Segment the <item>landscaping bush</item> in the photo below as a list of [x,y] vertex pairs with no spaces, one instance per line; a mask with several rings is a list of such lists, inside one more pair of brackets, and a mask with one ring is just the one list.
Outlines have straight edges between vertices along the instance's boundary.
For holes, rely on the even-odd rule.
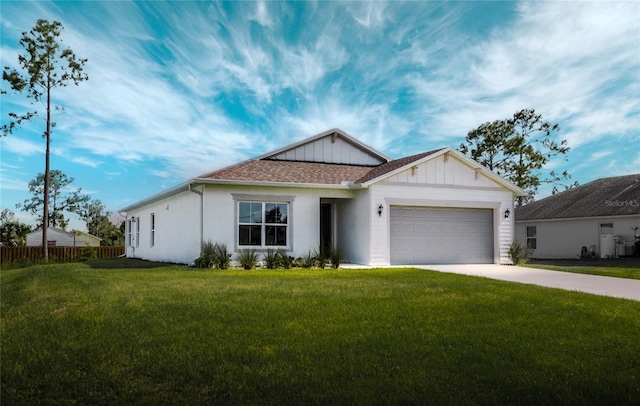
[[278,250],[277,255],[279,256],[280,266],[284,268],[285,269],[291,269],[294,263],[294,257],[288,256],[285,250],[282,249]]
[[197,268],[207,269],[211,268],[224,269],[229,269],[230,265],[231,254],[229,253],[225,244],[212,243],[210,240],[202,244],[200,257],[195,260],[194,263]]
[[281,263],[281,259],[279,253],[275,250],[271,249],[267,249],[266,253],[265,253],[263,258],[267,269],[275,269],[279,268]]
[[527,263],[531,257],[531,250],[522,246],[518,241],[513,241],[510,245],[508,251],[509,257],[514,265],[523,265]]
[[84,247],[79,251],[78,256],[78,260],[82,262],[89,260],[96,259],[97,255],[96,250],[92,247]]
[[330,251],[329,256],[331,263],[332,268],[336,269],[339,268],[339,267],[342,262],[342,252],[339,248],[335,247],[333,247]]
[[246,270],[255,269],[258,262],[258,255],[255,249],[246,249],[241,251],[238,255],[237,260],[241,267]]

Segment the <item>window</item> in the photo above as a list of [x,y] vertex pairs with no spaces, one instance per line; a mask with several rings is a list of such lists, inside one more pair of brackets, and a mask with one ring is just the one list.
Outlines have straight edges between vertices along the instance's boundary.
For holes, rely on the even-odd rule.
[[255,246],[260,247],[269,246],[285,247],[288,245],[289,215],[289,204],[276,202],[260,202],[240,201],[238,204],[238,244],[241,246]]
[[132,245],[132,225],[133,219],[129,219],[128,221],[127,219],[127,246],[131,247]]
[[150,245],[152,248],[155,244],[155,214],[153,213],[151,213],[150,218]]
[[613,234],[614,224],[612,223],[600,223],[600,235],[611,235]]
[[135,242],[135,246],[138,247],[139,247],[140,234],[140,218],[134,218],[134,219],[136,227]]
[[526,238],[527,248],[532,249],[537,249],[537,231],[536,226],[528,226],[530,227],[526,227]]

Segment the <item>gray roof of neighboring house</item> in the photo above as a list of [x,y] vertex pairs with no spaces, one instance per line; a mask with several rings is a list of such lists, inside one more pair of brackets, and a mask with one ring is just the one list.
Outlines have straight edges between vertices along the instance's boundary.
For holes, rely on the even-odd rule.
[[515,221],[521,221],[590,217],[640,215],[640,174],[629,175],[597,179],[593,181],[550,196],[515,209]]

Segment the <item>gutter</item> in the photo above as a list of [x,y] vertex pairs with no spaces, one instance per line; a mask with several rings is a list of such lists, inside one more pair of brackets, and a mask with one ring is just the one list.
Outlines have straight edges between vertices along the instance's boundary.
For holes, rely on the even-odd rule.
[[193,184],[189,182],[188,187],[188,191],[189,191],[196,194],[200,196],[200,247],[202,247],[203,241],[204,228],[203,207],[203,202],[204,196],[203,191],[199,191],[193,188]]

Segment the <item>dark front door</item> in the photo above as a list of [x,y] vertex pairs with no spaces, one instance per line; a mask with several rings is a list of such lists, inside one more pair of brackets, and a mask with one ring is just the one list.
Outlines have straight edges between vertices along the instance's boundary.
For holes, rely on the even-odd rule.
[[325,254],[329,252],[332,246],[332,220],[331,216],[332,208],[331,204],[320,203],[320,247]]

